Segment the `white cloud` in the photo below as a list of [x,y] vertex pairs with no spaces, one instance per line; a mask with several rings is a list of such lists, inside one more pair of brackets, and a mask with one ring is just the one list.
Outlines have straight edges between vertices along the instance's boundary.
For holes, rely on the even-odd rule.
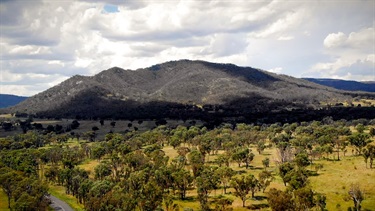
[[292,36],[282,36],[280,37],[276,40],[285,41],[286,41],[294,39],[294,37]]
[[332,77],[344,79],[361,80],[375,80],[374,74],[375,68],[374,64],[375,46],[375,35],[374,28],[364,28],[357,31],[350,32],[348,36],[342,32],[334,33],[330,33],[324,40],[323,44],[326,49],[326,54],[332,61],[316,63],[310,70],[312,72],[318,73],[320,77]]
[[281,67],[274,67],[276,68],[268,69],[267,71],[275,73],[281,73],[281,72],[283,68]]
[[339,47],[343,45],[347,39],[347,38],[344,33],[340,32],[336,33],[332,33],[327,36],[324,40],[324,46],[328,48],[330,48]]
[[356,32],[352,32],[348,35],[346,35],[342,32],[334,33],[329,34],[324,40],[324,46],[327,48],[351,48],[365,50],[369,51],[374,50],[374,39],[375,33],[374,28],[366,28]]
[[[368,79],[370,75],[368,58],[373,61],[374,50],[373,25],[375,3],[371,1],[346,1],[341,3],[339,10],[335,2],[285,1],[133,1],[102,0],[56,1],[41,0],[29,1],[0,1],[0,43],[1,91],[16,94],[28,92],[34,94],[51,86],[50,81],[60,81],[75,74],[92,75],[116,65],[126,69],[133,69],[150,66],[157,63],[180,59],[197,59],[218,62],[233,63],[244,66],[251,66],[297,76],[303,75],[305,71],[314,76],[342,76]],[[355,69],[358,73],[345,74],[344,69],[348,67]],[[30,88],[33,83],[36,88]],[[360,73],[360,69],[367,69]]]

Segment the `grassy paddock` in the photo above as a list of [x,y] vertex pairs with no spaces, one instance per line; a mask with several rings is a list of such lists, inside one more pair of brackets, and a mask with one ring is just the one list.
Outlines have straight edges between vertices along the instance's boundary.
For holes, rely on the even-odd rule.
[[315,162],[318,163],[323,164],[323,170],[319,171],[319,175],[314,177],[309,178],[314,191],[325,194],[327,198],[327,210],[347,210],[348,206],[353,206],[353,202],[344,199],[348,196],[348,192],[352,184],[358,183],[364,192],[365,194],[365,199],[362,203],[362,209],[375,210],[375,170],[373,169],[366,168],[363,157],[347,156],[349,157],[342,157],[342,161],[328,161],[324,160]]
[[8,199],[6,195],[2,189],[0,189],[0,211],[7,211],[11,209],[8,209],[8,202],[7,204]]

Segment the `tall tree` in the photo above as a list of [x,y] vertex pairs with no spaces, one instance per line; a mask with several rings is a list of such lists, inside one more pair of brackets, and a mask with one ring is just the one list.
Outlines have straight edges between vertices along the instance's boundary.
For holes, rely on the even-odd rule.
[[10,168],[5,167],[0,169],[0,185],[2,189],[6,195],[8,200],[8,207],[10,210],[11,206],[11,201],[14,192],[17,188],[18,183],[22,180],[22,177]]
[[204,166],[204,167],[200,174],[196,179],[196,182],[198,197],[200,204],[202,210],[205,211],[209,210],[208,197],[211,191],[218,188],[218,187],[220,183],[220,178],[215,174],[216,168],[212,166]]
[[369,135],[364,133],[356,133],[348,137],[350,144],[356,148],[357,154],[361,154],[362,153],[362,149],[369,143],[372,142],[369,139]]
[[245,207],[245,203],[247,199],[247,195],[250,191],[254,191],[257,186],[257,182],[254,181],[256,180],[254,176],[255,175],[246,175],[248,176],[243,176],[239,178],[233,178],[230,183],[231,185],[235,190],[234,195],[238,197],[242,200],[243,203],[242,206]]
[[226,194],[227,186],[231,179],[236,173],[234,170],[229,167],[223,166],[224,167],[220,167],[216,170],[216,174],[220,177],[221,184],[223,185],[223,190],[224,194]]
[[266,189],[274,179],[274,178],[271,171],[263,170],[265,171],[262,171],[258,176],[259,178],[258,182],[259,180],[259,187],[262,191],[264,193]]

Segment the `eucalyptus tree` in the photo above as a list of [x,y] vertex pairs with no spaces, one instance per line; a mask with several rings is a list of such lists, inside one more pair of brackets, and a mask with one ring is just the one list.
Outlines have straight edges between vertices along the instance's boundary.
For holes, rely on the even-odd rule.
[[273,176],[271,171],[263,170],[265,171],[263,171],[258,175],[259,187],[262,191],[264,193],[266,189],[271,183],[275,178]]
[[193,177],[190,172],[184,169],[179,169],[171,174],[173,181],[173,185],[174,189],[178,190],[179,195],[181,200],[184,200],[186,197],[186,193],[188,189],[192,186],[193,181]]
[[229,183],[232,178],[236,173],[234,170],[226,166],[223,166],[218,168],[215,173],[219,176],[221,183],[223,186],[223,193],[226,194],[226,191]]
[[364,147],[367,147],[365,146],[372,141],[369,139],[369,135],[364,133],[355,133],[348,137],[350,144],[354,147],[355,147],[357,154],[361,154]]
[[234,195],[238,197],[242,200],[242,206],[245,207],[245,205],[247,198],[247,194],[251,191],[253,187],[257,186],[254,181],[255,177],[252,175],[245,175],[247,176],[242,175],[241,177],[234,177],[231,181],[230,183],[233,188],[235,189]]
[[196,183],[198,198],[200,203],[201,209],[205,211],[209,210],[208,198],[211,191],[218,188],[220,183],[220,179],[218,175],[214,173],[217,169],[217,167],[211,166],[204,166],[198,177],[196,177]]

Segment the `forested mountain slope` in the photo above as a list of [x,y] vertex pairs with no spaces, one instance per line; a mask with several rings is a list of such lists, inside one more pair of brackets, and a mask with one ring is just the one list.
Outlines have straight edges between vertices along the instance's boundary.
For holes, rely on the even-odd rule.
[[283,75],[279,75],[248,67],[241,67],[231,64],[222,64],[199,61],[181,60],[168,62],[137,70],[126,70],[116,67],[103,71],[94,76],[74,76],[58,85],[38,94],[11,108],[10,112],[31,113],[46,117],[71,117],[80,116],[84,118],[98,117],[103,118],[157,118],[161,117],[180,118],[189,115],[193,117],[195,113],[204,111],[205,115],[209,113],[219,113],[224,109],[226,115],[234,115],[238,116],[250,112],[265,112],[289,109],[319,108],[322,102],[343,102],[359,95],[374,97],[375,94],[347,92],[341,91],[304,80]]

